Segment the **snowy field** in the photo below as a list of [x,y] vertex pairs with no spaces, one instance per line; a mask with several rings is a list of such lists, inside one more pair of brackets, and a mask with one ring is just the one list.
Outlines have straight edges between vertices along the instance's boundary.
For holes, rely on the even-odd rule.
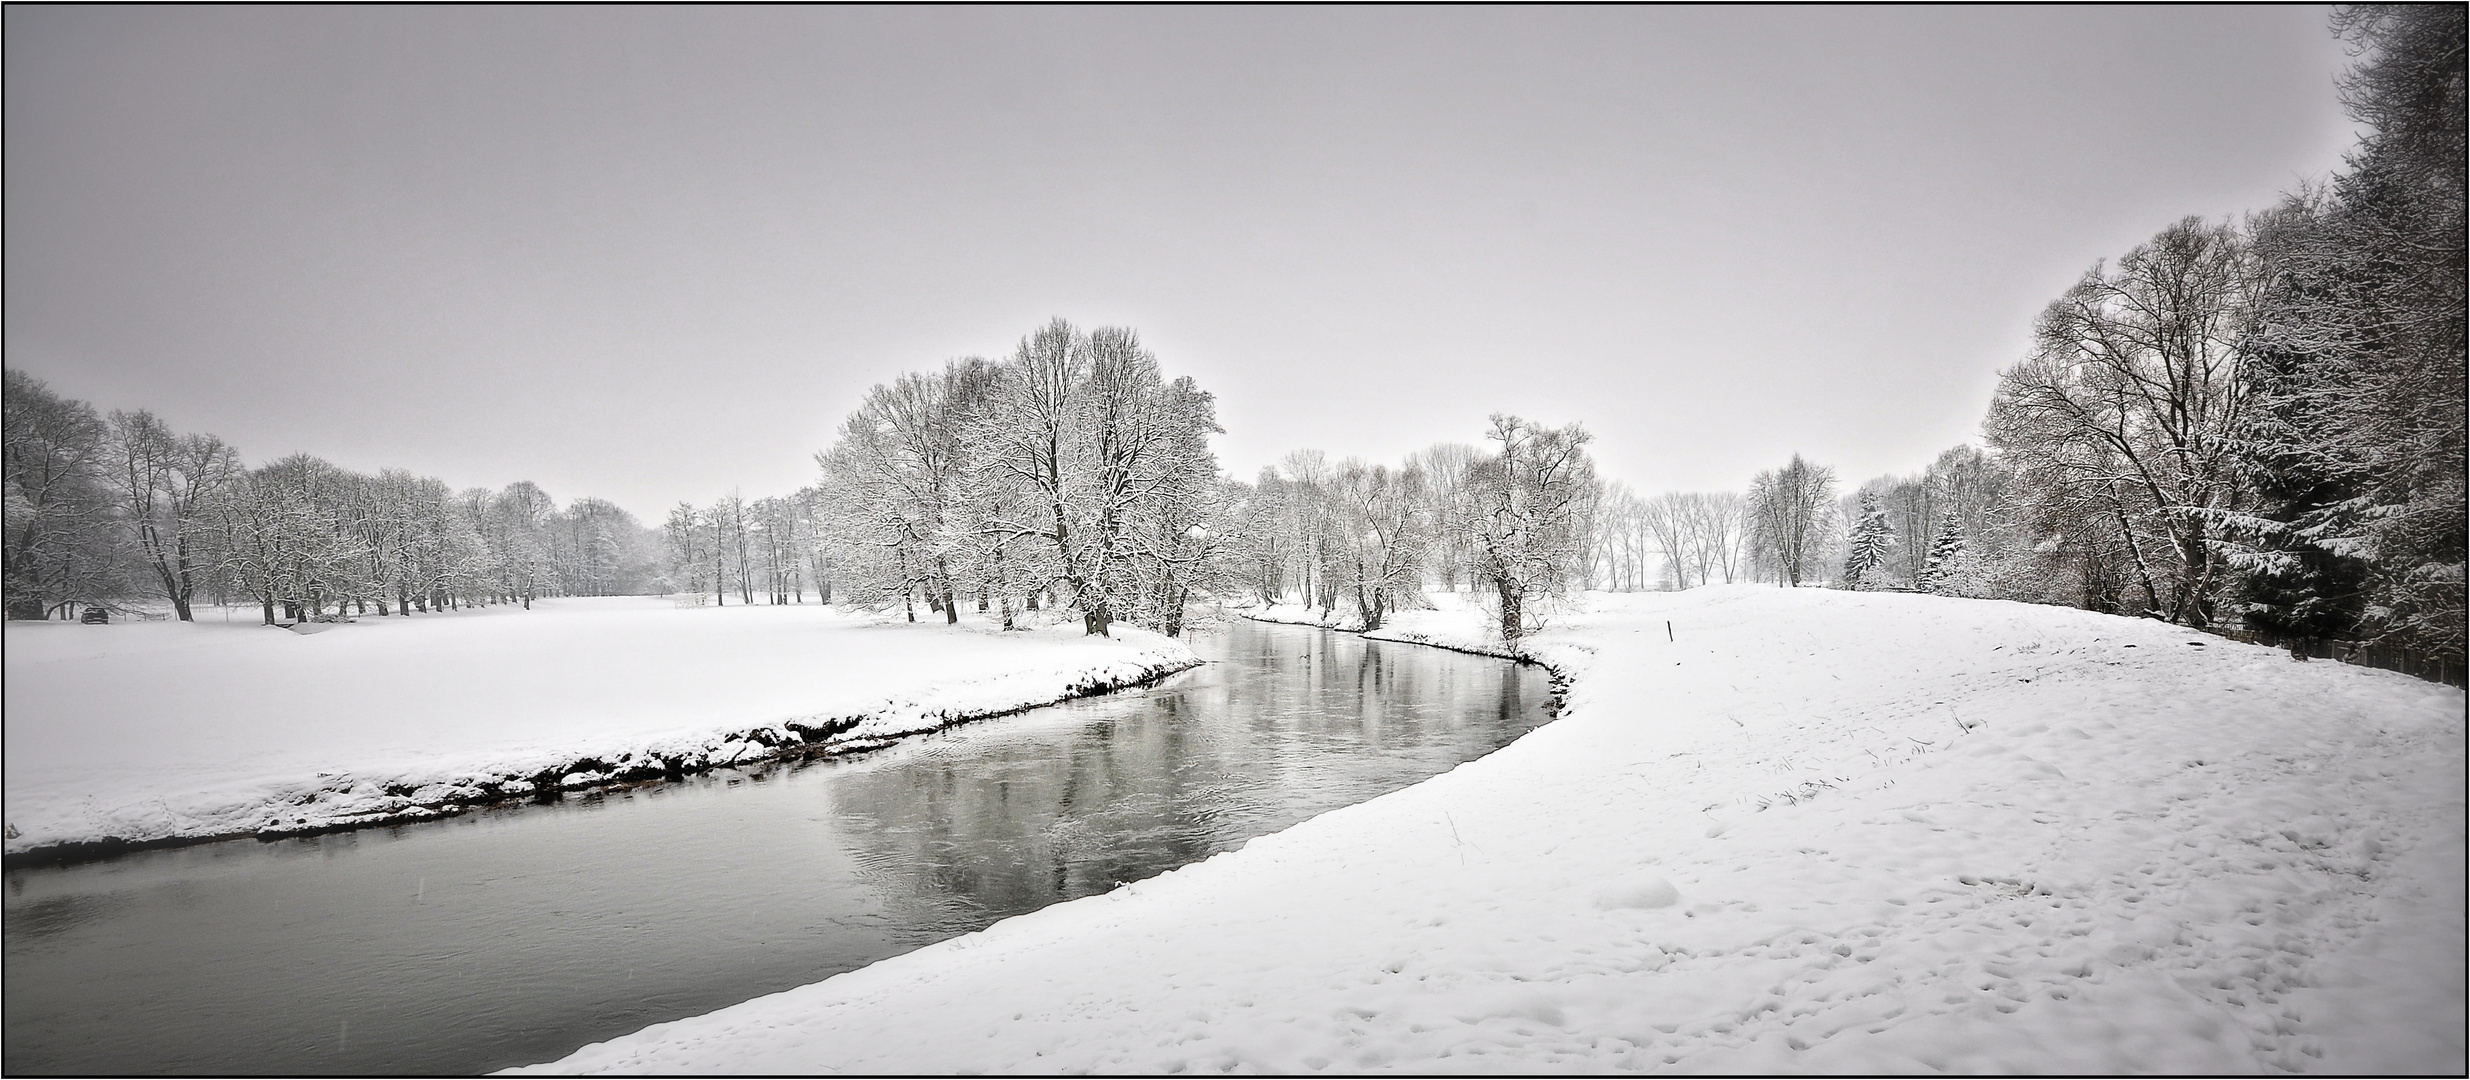
[[[1723,587],[1598,600],[1529,641],[1534,653],[1575,678],[1564,718],[1455,771],[1108,895],[1066,903],[812,985],[593,1046],[543,1069],[634,1072],[1720,1071],[1727,1072],[2462,1072],[2464,1059],[2464,696],[2457,690],[2136,621],[2048,607],[1915,596]],[[1475,612],[1408,613],[1395,633],[1480,644]]]
[[1075,625],[1010,634],[970,625],[904,624],[815,605],[679,608],[661,597],[545,600],[529,612],[512,607],[318,626],[312,635],[255,625],[253,608],[226,624],[210,611],[198,623],[146,622],[97,626],[9,622],[4,633],[7,851],[113,838],[135,841],[302,829],[431,815],[487,798],[757,759],[812,740],[858,745],[1143,680],[1199,662],[1182,643],[1124,626],[1113,639],[1085,639]]

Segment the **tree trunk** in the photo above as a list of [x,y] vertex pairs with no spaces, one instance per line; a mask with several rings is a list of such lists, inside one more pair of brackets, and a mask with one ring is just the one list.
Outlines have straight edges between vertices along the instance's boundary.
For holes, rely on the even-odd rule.
[[1190,589],[1188,587],[1177,589],[1174,601],[1169,607],[1164,632],[1171,637],[1180,637],[1183,627],[1183,611],[1189,599]]

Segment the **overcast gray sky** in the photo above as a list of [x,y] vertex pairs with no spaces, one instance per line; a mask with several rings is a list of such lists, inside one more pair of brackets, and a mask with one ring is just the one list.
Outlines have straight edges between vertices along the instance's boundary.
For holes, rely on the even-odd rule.
[[65,9],[6,9],[6,361],[104,409],[150,407],[178,428],[222,434],[256,463],[304,450],[357,469],[400,465],[462,486],[534,479],[561,500],[596,493],[653,519],[674,501],[794,490],[867,386],[959,355],[998,355],[1047,317],[1136,326],[1167,368],[1218,394],[1223,465],[1242,478],[1299,445],[1387,460],[1440,440],[1475,441],[1493,410],[1589,426],[1605,473],[1644,491],[1735,488],[1796,450],[1858,479],[1911,470],[1976,432],[1998,369],[2021,356],[2033,316],[2082,272],[2181,217],[2250,211],[2335,168],[2352,137],[2332,85],[2346,58],[2318,7],[2147,9]]

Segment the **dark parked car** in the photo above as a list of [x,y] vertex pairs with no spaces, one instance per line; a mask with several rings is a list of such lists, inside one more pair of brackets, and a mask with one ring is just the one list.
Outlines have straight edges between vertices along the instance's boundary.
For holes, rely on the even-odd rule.
[[83,612],[80,621],[85,624],[109,624],[109,613],[105,608],[98,606],[87,606]]

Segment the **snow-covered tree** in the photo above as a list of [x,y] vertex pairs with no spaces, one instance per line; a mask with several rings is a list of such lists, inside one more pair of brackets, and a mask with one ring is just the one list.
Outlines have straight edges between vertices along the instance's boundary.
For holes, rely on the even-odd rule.
[[1637,591],[1646,588],[1651,579],[1652,554],[1656,546],[1651,520],[1653,502],[1641,498],[1623,482],[1606,483],[1596,519],[1599,574],[1597,578],[1605,588],[1615,591]]
[[682,501],[671,509],[664,523],[663,532],[670,584],[675,590],[698,598],[710,587],[708,574],[713,563],[705,547],[709,542],[701,527],[703,515],[690,503]]
[[1796,587],[1815,573],[1828,534],[1834,526],[1835,473],[1829,467],[1808,463],[1796,453],[1784,468],[1760,473],[1754,480],[1745,508],[1753,550],[1781,586]]
[[1432,516],[1422,471],[1412,465],[1398,471],[1349,458],[1336,468],[1331,487],[1335,508],[1335,585],[1353,601],[1363,630],[1379,629],[1388,613],[1407,604],[1421,602],[1422,559],[1432,539]]
[[207,517],[213,502],[228,489],[241,468],[236,452],[211,435],[177,435],[148,411],[111,413],[108,442],[111,482],[120,501],[119,519],[145,566],[181,621],[193,621],[192,600],[211,574],[214,562]]
[[2242,509],[2243,490],[2230,453],[2249,395],[2241,373],[2261,274],[2250,239],[2236,229],[2189,217],[2123,256],[2114,272],[2097,265],[2039,317],[2033,354],[2004,373],[1985,426],[1992,444],[2016,471],[2018,496],[2050,554],[2079,561],[2087,606],[2147,615],[2200,627],[2212,624],[2227,576],[2220,552],[2223,513]]
[[1679,523],[1692,568],[1702,585],[1719,580],[1729,584],[1746,571],[1745,534],[1746,509],[1743,496],[1736,492],[1686,493],[1678,498]]
[[1287,539],[1282,488],[1285,482],[1274,467],[1264,467],[1254,483],[1231,482],[1225,490],[1234,533],[1241,538],[1235,554],[1234,577],[1244,594],[1264,604],[1276,604],[1284,593],[1292,554]]
[[1495,448],[1469,465],[1471,517],[1467,524],[1477,577],[1495,608],[1502,637],[1513,644],[1539,625],[1541,602],[1583,586],[1587,524],[1601,488],[1585,446],[1591,438],[1578,423],[1550,429],[1510,415],[1493,414],[1489,437]]
[[1959,514],[1952,509],[1943,513],[1938,532],[1929,545],[1927,559],[1916,581],[1917,587],[1926,592],[1938,593],[1958,591],[1949,587],[1956,582],[1961,572],[1966,543],[1963,521]]
[[1216,580],[1236,529],[1217,519],[1218,475],[1207,437],[1217,431],[1212,397],[1187,378],[1167,380],[1132,330],[1106,327],[1085,333],[1058,319],[1023,339],[1009,361],[957,360],[938,375],[910,375],[874,389],[820,460],[824,476],[816,491],[818,534],[835,563],[830,575],[848,602],[925,604],[955,621],[963,601],[998,607],[1008,627],[1018,606],[1035,611],[1041,596],[1058,589],[1095,635],[1123,617],[1172,632],[1182,625],[1182,606],[1194,589]]
[[1689,589],[1695,572],[1697,585],[1707,584],[1707,569],[1698,558],[1694,543],[1698,538],[1693,533],[1695,505],[1693,493],[1666,493],[1646,502],[1639,510],[1639,523],[1653,540],[1661,554],[1665,572],[1675,589]]
[[1408,465],[1422,471],[1433,520],[1434,542],[1426,563],[1443,591],[1455,593],[1473,577],[1473,556],[1469,546],[1470,531],[1468,524],[1473,515],[1472,491],[1468,479],[1471,466],[1480,454],[1475,447],[1464,443],[1439,443],[1411,456]]
[[516,481],[491,498],[485,519],[489,524],[483,535],[491,543],[505,602],[520,603],[528,610],[536,599],[559,591],[550,523],[558,510],[550,496],[531,481]]
[[1324,453],[1316,449],[1299,449],[1286,454],[1279,462],[1287,481],[1282,489],[1290,547],[1296,561],[1295,576],[1305,605],[1327,611],[1334,609],[1338,594],[1332,565],[1339,556],[1333,537],[1335,510],[1331,487],[1333,469]]
[[2293,643],[2336,638],[2391,645],[2458,670],[2465,647],[2465,411],[2464,10],[2458,5],[2360,5],[2339,10],[2335,26],[2358,47],[2362,60],[2343,80],[2343,99],[2366,132],[2329,191],[2303,192],[2260,220],[2259,245],[2269,272],[2245,387],[2255,399],[2241,431],[2239,465],[2257,497],[2253,512],[2224,515],[2233,535],[2244,542],[2242,611],[2250,625]]
[[653,536],[631,513],[604,499],[583,496],[552,516],[550,526],[557,555],[556,578],[560,595],[606,596],[639,594],[651,590],[658,569]]
[[1850,528],[1841,586],[1848,589],[1873,591],[1886,587],[1886,573],[1896,534],[1876,494],[1865,492],[1860,495],[1857,514]]
[[840,438],[822,459],[828,480],[824,487],[843,501],[839,514],[841,542],[868,552],[852,562],[852,599],[899,597],[914,620],[917,592],[923,592],[931,610],[957,622],[955,562],[962,557],[964,479],[969,465],[965,450],[969,417],[956,407],[952,392],[957,363],[940,374],[911,373],[871,389],[859,409],[844,422]]
[[114,502],[104,477],[106,426],[87,403],[55,395],[40,381],[16,369],[5,372],[5,423],[0,425],[5,444],[6,537],[4,542],[6,614],[9,619],[42,619],[76,604],[112,600],[127,591],[127,576],[117,548]]

